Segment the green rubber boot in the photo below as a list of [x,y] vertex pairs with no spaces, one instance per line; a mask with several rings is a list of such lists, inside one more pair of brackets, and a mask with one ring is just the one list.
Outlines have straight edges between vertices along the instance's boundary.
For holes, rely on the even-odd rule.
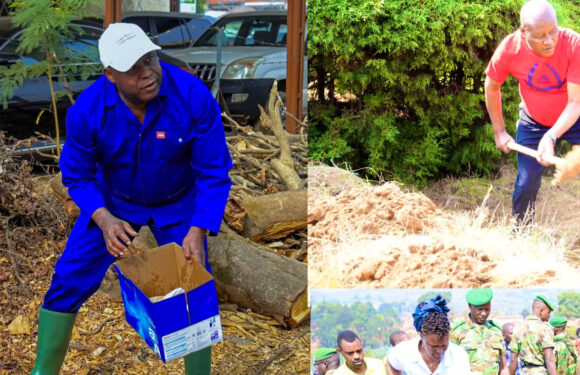
[[211,346],[208,347],[201,350],[190,354],[184,357],[185,367],[185,375],[211,375]]
[[66,353],[68,349],[73,327],[76,319],[76,314],[55,312],[41,308],[39,315],[39,322],[36,364],[31,375],[58,375]]

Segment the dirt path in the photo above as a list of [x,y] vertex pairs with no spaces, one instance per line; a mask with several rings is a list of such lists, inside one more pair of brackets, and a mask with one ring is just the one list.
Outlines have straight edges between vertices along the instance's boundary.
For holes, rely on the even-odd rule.
[[[484,205],[462,210],[442,208],[422,193],[407,191],[395,183],[390,182],[377,186],[371,186],[349,173],[337,168],[314,166],[309,169],[309,224],[310,288],[359,287],[382,288],[451,288],[474,287],[514,287],[533,286],[568,287],[580,284],[579,271],[570,264],[567,254],[573,245],[567,237],[550,235],[550,228],[539,227],[529,232],[513,235],[508,220],[500,215],[497,206]],[[447,201],[454,200],[448,196]]]

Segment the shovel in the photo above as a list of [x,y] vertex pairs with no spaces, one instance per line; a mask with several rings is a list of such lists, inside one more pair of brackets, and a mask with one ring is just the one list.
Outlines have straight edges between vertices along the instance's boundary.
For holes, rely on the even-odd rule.
[[[553,156],[547,156],[542,159],[547,162],[556,166],[556,171],[551,185],[556,185],[570,178],[580,174],[580,146],[573,146],[571,151],[566,154],[564,158]],[[538,154],[537,151],[518,144],[512,141],[507,143],[507,147],[512,150],[519,152],[532,157],[537,158]]]
[[[507,144],[508,148],[514,151],[516,151],[534,158],[537,158],[538,152],[530,148],[520,145],[510,140]],[[551,164],[558,166],[563,162],[562,158],[554,156],[547,156],[542,159]]]

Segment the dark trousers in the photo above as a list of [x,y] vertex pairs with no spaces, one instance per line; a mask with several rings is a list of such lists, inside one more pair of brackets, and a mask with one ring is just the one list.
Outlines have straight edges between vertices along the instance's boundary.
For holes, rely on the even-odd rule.
[[[538,163],[535,158],[519,153],[517,157],[518,173],[512,199],[512,213],[519,223],[530,224],[533,218],[536,198],[541,185],[541,175],[545,167]],[[530,117],[524,111],[520,111],[520,118],[517,123],[516,142],[524,146],[537,150],[540,140],[550,128],[539,124]],[[568,131],[561,136],[558,142],[563,139],[573,144],[580,144],[580,118]]]
[[[50,287],[45,296],[43,307],[48,310],[65,313],[76,313],[85,301],[97,291],[109,267],[116,259],[107,251],[102,231],[98,226],[85,215],[81,214],[77,220],[68,239],[66,247],[61,257],[57,262]],[[159,246],[174,242],[181,245],[190,227],[189,218],[181,222],[161,228],[151,222],[149,225],[157,241]],[[206,261],[205,268],[210,270],[207,253],[207,239],[205,245]],[[139,225],[131,224],[136,231],[140,229]]]

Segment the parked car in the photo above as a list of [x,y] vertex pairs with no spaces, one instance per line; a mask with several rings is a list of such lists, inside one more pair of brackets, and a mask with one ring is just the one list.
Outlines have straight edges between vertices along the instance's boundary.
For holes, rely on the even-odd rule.
[[122,14],[122,21],[128,23],[133,23],[139,26],[150,36],[153,41],[164,49],[181,49],[191,47],[198,38],[217,20],[213,17],[192,13],[170,12],[130,12]]
[[[245,84],[233,84],[228,80],[243,80],[272,79],[277,81],[281,98],[285,98],[286,85],[287,43],[287,11],[252,11],[250,12],[236,12],[224,15],[196,41],[193,47],[178,51],[169,50],[168,53],[188,63],[196,72],[199,78],[205,82],[208,87],[212,87],[216,78],[218,31],[222,29],[221,80],[220,85],[230,112],[234,115],[240,117],[249,117],[248,121],[255,121],[259,116],[259,111],[257,107],[258,97],[264,93],[255,90],[263,90],[263,85],[249,82]],[[305,55],[303,113],[306,113],[307,103],[306,87],[307,83],[307,59]]]
[[[35,124],[41,112],[51,107],[51,95],[48,80],[45,76],[33,78],[26,78],[20,86],[15,89],[13,97],[8,100],[8,108],[0,111],[0,129],[17,138],[26,138],[32,136],[36,130],[54,137],[54,120],[51,114],[47,113],[40,117],[39,124]],[[72,37],[64,42],[68,57],[72,60],[65,68],[70,71],[76,71],[70,83],[74,97],[86,88],[102,75],[102,67],[98,53],[98,40],[103,31],[102,27],[86,24],[78,24],[80,31],[75,31]],[[44,59],[44,53],[40,48],[29,53],[23,54],[17,53],[16,49],[20,44],[21,30],[16,30],[11,27],[9,18],[1,18],[0,23],[0,66],[9,66],[21,61],[25,66],[34,64]],[[55,91],[60,92],[57,104],[59,111],[61,125],[64,125],[66,109],[70,104],[70,100],[64,95],[65,87],[58,79],[61,75],[60,71],[55,71],[53,82]],[[193,73],[186,63],[159,50],[160,60],[174,65]],[[81,75],[80,68],[87,68],[92,73],[87,76]]]

